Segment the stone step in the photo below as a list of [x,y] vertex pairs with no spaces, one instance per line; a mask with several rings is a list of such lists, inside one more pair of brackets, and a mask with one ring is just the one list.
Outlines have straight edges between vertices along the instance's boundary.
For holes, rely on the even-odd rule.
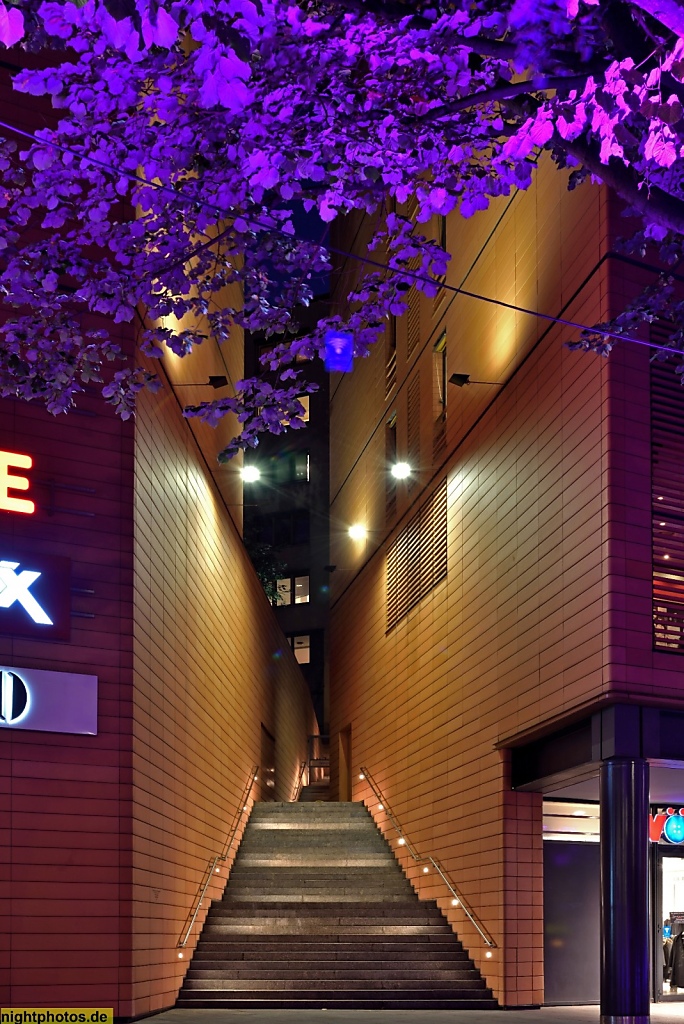
[[316,956],[321,960],[343,957],[381,961],[389,956],[396,959],[441,957],[448,956],[467,956],[462,943],[455,936],[439,939],[429,936],[420,940],[413,936],[376,938],[372,936],[361,941],[350,941],[343,938],[321,941],[318,936],[275,937],[266,935],[253,935],[243,941],[228,937],[224,939],[201,939],[197,951],[203,955],[227,956],[232,959],[249,956],[280,958],[299,957],[303,959]]
[[[326,889],[318,893],[285,892],[273,893],[266,893],[258,891],[249,896],[249,901],[253,903],[260,903],[266,906],[272,905],[273,903],[292,904],[299,906],[314,906],[318,903],[329,904],[330,900],[330,891]],[[392,893],[382,889],[374,893],[366,893],[366,903],[375,905],[394,904],[402,904],[406,898],[406,894],[403,890]],[[345,902],[354,903],[358,900],[358,889],[351,893],[343,894],[335,893],[335,900],[341,903]],[[238,897],[240,903],[244,902]]]
[[356,932],[356,928],[366,931],[370,928],[382,930],[387,927],[398,928],[444,928],[443,921],[436,914],[429,918],[412,918],[401,916],[392,918],[348,916],[327,914],[321,918],[316,918],[315,914],[288,915],[282,914],[272,914],[258,918],[252,914],[242,914],[235,916],[223,915],[207,919],[207,928],[235,925],[246,926],[264,931],[269,927],[276,929],[291,929],[298,932],[305,928]]
[[239,940],[232,937],[231,933],[227,932],[224,937],[218,935],[201,937],[198,948],[208,950],[226,949],[230,947],[242,950],[249,944],[263,951],[281,949],[304,951],[319,948],[322,952],[326,949],[347,949],[362,950],[375,957],[378,953],[394,951],[399,946],[435,950],[435,955],[445,950],[462,950],[462,944],[455,936],[433,935],[417,936],[403,933],[395,936],[371,935],[356,938],[333,934],[321,939],[320,934],[301,934],[287,939],[258,932],[243,934]]
[[393,992],[419,989],[425,992],[440,991],[448,992],[453,996],[455,987],[461,992],[485,992],[485,985],[480,977],[452,979],[445,977],[437,979],[421,979],[419,982],[401,978],[386,978],[369,972],[370,978],[355,978],[327,979],[322,986],[317,978],[305,979],[276,977],[272,978],[193,978],[187,977],[183,985],[184,992],[209,990],[231,992],[292,992],[319,991],[323,988],[332,993],[338,991],[350,992],[359,991],[363,992],[369,989],[369,979],[373,988],[379,992],[386,991]]
[[[452,965],[442,968],[426,964],[423,968],[404,965],[399,969],[390,962],[382,962],[361,968],[353,962],[333,968],[312,965],[306,966],[290,965],[288,970],[281,964],[275,966],[267,962],[262,966],[233,963],[230,967],[231,988],[234,980],[259,980],[281,982],[285,988],[293,987],[292,982],[342,982],[373,981],[377,978],[404,983],[430,981],[440,981],[444,986],[468,982],[468,987],[484,985],[476,971],[466,966],[459,968]],[[218,961],[214,966],[199,965],[191,967],[186,976],[186,984],[198,980],[225,979],[228,965]]]
[[252,934],[297,935],[305,934],[316,935],[363,936],[376,935],[405,936],[409,938],[428,935],[448,935],[452,932],[447,924],[442,925],[414,924],[410,925],[368,924],[350,926],[345,932],[340,931],[341,926],[336,923],[276,919],[261,923],[236,922],[230,923],[208,921],[205,925],[206,935],[209,939],[219,935],[237,934],[244,935]]
[[312,998],[291,993],[285,998],[273,998],[272,994],[263,993],[259,996],[253,992],[248,999],[238,995],[227,997],[225,992],[206,992],[180,995],[175,1007],[204,1009],[211,1008],[250,1009],[254,1010],[293,1009],[359,1010],[363,1009],[420,1010],[463,1010],[498,1009],[498,1005],[491,995],[483,994],[481,998],[471,995],[464,998],[455,998],[453,991],[446,995],[434,993],[426,994],[419,991],[393,996],[388,993],[336,993],[333,999],[325,995]]
[[401,919],[411,923],[417,920],[443,922],[443,917],[438,908],[425,907],[420,904],[415,905],[405,902],[397,903],[390,907],[380,906],[376,908],[370,907],[366,903],[359,905],[356,901],[340,905],[336,902],[332,904],[328,902],[306,908],[285,904],[281,907],[276,905],[266,906],[251,903],[245,907],[243,903],[223,901],[212,905],[209,914],[213,919],[227,917],[245,917],[268,918],[273,916],[284,917],[329,918],[364,921],[369,918],[378,919],[382,918]]
[[[363,953],[323,957],[310,953],[308,957],[301,953],[294,955],[284,951],[272,951],[266,955],[260,951],[249,952],[222,957],[215,951],[197,951],[193,959],[191,970],[239,970],[280,971],[339,970],[360,967],[361,971],[368,967],[368,957]],[[373,970],[384,972],[401,970],[404,964],[409,970],[431,969],[440,970],[473,970],[472,963],[464,952],[448,957],[442,952],[437,959],[434,955],[415,956],[408,950],[404,957],[395,956],[391,959],[373,959]]]

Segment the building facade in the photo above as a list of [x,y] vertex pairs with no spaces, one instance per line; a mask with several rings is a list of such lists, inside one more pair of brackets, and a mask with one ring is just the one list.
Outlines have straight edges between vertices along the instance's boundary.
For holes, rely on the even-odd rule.
[[[600,996],[605,1020],[645,1020],[662,963],[662,922],[648,920],[648,813],[683,801],[684,751],[677,738],[684,702],[680,640],[682,588],[680,470],[665,474],[654,495],[651,478],[664,450],[651,423],[664,415],[675,454],[682,402],[673,364],[652,372],[647,347],[623,344],[607,360],[568,349],[573,330],[521,311],[534,310],[577,323],[593,324],[620,310],[650,274],[613,251],[620,226],[618,206],[606,191],[594,187],[566,193],[564,175],[542,163],[534,189],[499,201],[468,223],[454,216],[431,231],[444,233],[452,258],[445,283],[481,297],[443,290],[435,300],[412,292],[410,311],[367,360],[332,385],[331,464],[332,560],[337,563],[331,602],[331,737],[333,785],[340,794],[368,800],[380,826],[392,837],[389,807],[419,851],[439,859],[494,946],[487,944],[432,871],[425,873],[397,846],[422,894],[438,899],[503,1006],[535,1006],[545,1001],[543,800],[587,802],[577,814],[601,817],[602,884],[596,856],[590,867],[598,899],[586,909],[568,911],[547,948],[547,973],[553,974],[552,950],[569,948],[571,929],[584,928],[595,943],[595,992],[574,987],[576,1002]],[[395,482],[389,471],[396,458],[412,465],[408,479]],[[346,530],[353,522],[365,525],[366,537],[352,541]],[[554,838],[596,841],[585,829],[559,836]],[[654,373],[671,381],[660,399]],[[558,877],[571,884],[577,865]],[[598,942],[598,912],[603,914],[602,946]],[[649,964],[649,926],[655,959]]]

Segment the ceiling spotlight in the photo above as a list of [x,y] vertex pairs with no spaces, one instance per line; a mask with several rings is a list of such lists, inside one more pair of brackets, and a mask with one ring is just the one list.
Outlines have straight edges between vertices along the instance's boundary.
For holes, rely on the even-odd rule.
[[406,462],[399,462],[392,466],[391,473],[394,478],[399,479],[405,479],[411,475],[411,466]]
[[357,541],[365,539],[367,535],[366,527],[362,524],[357,523],[349,527],[348,534],[351,539]]
[[261,474],[259,468],[253,465],[245,465],[240,471],[243,482],[250,483],[257,482],[260,478]]

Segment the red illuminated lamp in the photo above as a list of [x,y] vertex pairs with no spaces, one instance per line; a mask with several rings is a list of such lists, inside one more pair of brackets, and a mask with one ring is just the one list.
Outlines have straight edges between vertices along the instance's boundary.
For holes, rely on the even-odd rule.
[[0,451],[0,510],[28,514],[33,514],[35,510],[35,504],[32,500],[11,495],[9,491],[28,491],[30,483],[28,477],[11,473],[9,469],[31,469],[33,465],[33,459],[27,455],[4,451]]

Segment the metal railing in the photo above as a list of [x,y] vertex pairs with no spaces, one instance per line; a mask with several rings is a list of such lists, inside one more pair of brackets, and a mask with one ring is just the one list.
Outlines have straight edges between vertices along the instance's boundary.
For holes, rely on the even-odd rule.
[[394,831],[398,834],[400,846],[405,849],[417,864],[431,864],[450,892],[452,897],[452,906],[461,908],[470,922],[474,926],[488,948],[497,948],[496,942],[458,890],[438,860],[430,856],[423,856],[419,854],[406,835],[380,789],[367,768],[360,766],[359,777],[367,782],[378,802],[380,808],[388,818]]
[[257,780],[259,767],[253,766],[241,797],[225,842],[221,851],[208,861],[196,894],[177,943],[177,948],[185,948],[205,897],[210,883],[215,874],[220,873],[219,863],[224,862],[228,859],[244,815],[248,809],[249,801],[254,784]]
[[302,791],[304,775],[308,767],[308,763],[305,759],[301,763],[291,800],[293,802],[297,802]]

